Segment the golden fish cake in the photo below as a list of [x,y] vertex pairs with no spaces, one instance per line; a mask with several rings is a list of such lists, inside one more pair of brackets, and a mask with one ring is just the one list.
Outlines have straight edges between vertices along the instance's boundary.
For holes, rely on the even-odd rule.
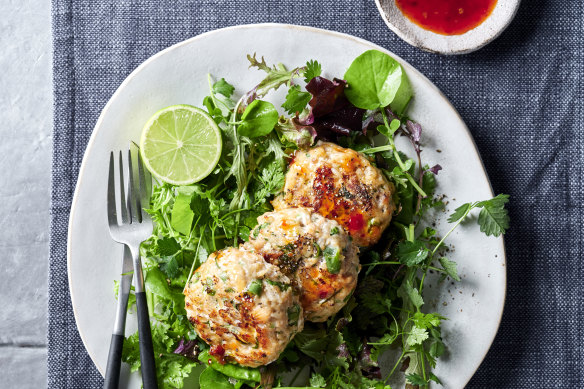
[[288,278],[275,266],[266,262],[260,255],[238,248],[227,248],[212,254],[194,273],[185,291],[185,306],[189,320],[193,325],[201,338],[211,346],[210,353],[222,362],[236,362],[245,366],[255,367],[275,361],[295,334],[302,330],[304,322],[302,308]]
[[365,247],[376,243],[384,230],[389,224],[396,208],[392,198],[395,189],[379,169],[372,165],[368,159],[358,152],[328,142],[319,142],[314,148],[296,152],[287,172],[283,193],[272,202],[275,209],[294,207],[306,207],[326,217],[337,221],[350,235],[358,246]]
[[262,255],[269,262],[279,267],[283,273],[289,277],[298,291],[306,320],[317,322],[322,322],[338,312],[346,303],[356,285],[360,268],[357,247],[353,244],[349,235],[336,221],[328,219],[306,208],[288,208],[262,214],[258,219],[258,226],[251,232],[249,242],[244,246]]

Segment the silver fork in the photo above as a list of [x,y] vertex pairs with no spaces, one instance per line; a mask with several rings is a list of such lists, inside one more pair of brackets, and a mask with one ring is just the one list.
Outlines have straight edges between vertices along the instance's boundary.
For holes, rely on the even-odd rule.
[[[152,180],[150,174],[143,166],[138,147],[131,142],[128,150],[127,167],[123,168],[122,152],[119,153],[119,161],[120,171],[118,196],[116,196],[116,185],[114,161],[114,152],[110,153],[110,160],[107,195],[107,209],[109,229],[112,239],[127,246],[131,253],[134,271],[135,291],[137,311],[141,367],[143,387],[147,389],[157,388],[157,383],[149,316],[145,293],[141,259],[139,251],[140,243],[152,233],[152,222],[149,214],[143,211],[143,207],[148,206],[150,201]],[[128,189],[124,197],[124,188]],[[118,219],[118,207],[121,211]]]

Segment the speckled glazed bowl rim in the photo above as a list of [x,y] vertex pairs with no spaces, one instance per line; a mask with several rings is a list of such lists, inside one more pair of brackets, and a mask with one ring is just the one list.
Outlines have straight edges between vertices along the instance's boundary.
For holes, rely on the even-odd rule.
[[378,9],[387,26],[402,39],[408,43],[423,50],[441,54],[452,55],[469,53],[483,47],[498,37],[508,26],[515,16],[520,4],[520,0],[498,0],[491,14],[482,24],[463,34],[449,36],[438,34],[422,28],[407,18],[396,5],[395,0],[375,0]]

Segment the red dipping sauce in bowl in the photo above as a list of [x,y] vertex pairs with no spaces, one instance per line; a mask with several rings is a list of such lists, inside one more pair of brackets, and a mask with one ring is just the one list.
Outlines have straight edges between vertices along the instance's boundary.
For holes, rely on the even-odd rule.
[[490,15],[495,7],[497,0],[395,0],[396,5],[406,17],[414,23],[427,30],[444,35],[460,35],[476,27],[486,20]]

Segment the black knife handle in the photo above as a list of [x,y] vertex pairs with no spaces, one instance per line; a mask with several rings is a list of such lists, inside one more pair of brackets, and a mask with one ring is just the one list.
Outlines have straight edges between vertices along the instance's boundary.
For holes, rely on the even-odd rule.
[[119,383],[120,372],[122,352],[124,337],[124,335],[112,334],[109,351],[107,363],[106,374],[103,389],[118,389]]
[[144,389],[158,389],[153,347],[149,316],[145,292],[135,292],[136,299],[140,350],[141,370]]

